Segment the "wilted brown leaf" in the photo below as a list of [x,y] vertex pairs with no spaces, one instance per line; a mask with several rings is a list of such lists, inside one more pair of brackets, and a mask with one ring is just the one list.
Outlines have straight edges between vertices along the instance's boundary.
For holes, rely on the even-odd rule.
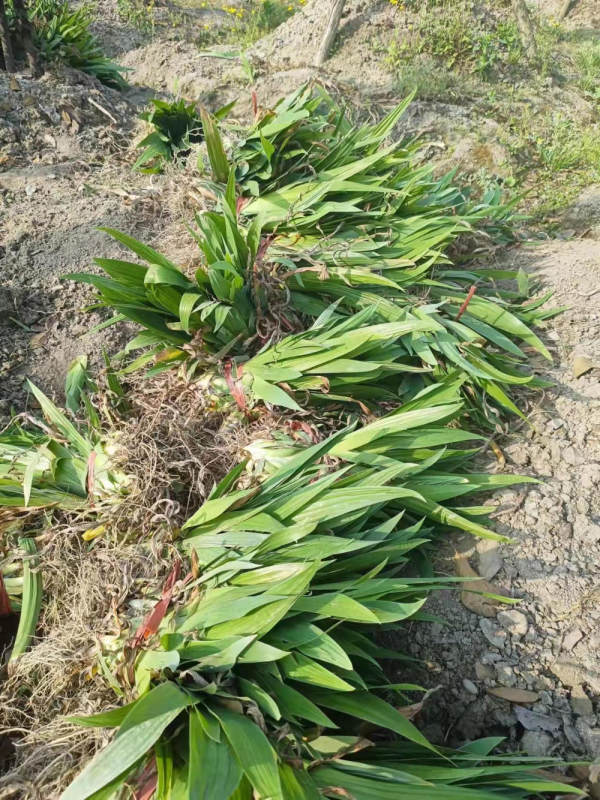
[[526,704],[531,704],[535,702],[539,699],[539,694],[535,692],[516,688],[503,687],[487,688],[488,694],[513,703]]

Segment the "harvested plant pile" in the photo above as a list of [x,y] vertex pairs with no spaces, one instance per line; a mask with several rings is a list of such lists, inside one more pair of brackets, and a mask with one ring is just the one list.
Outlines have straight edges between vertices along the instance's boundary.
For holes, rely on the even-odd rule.
[[[543,309],[547,296],[536,297],[524,274],[452,264],[450,252],[456,239],[478,243],[510,237],[512,213],[494,192],[478,201],[417,163],[415,143],[387,143],[405,103],[376,125],[356,127],[320,87],[308,85],[257,117],[250,130],[228,126],[234,149],[227,153],[216,122],[206,111],[200,117],[212,174],[205,187],[216,205],[196,219],[202,265],[189,276],[162,254],[118,231],[108,231],[140,260],[96,259],[106,275],[71,275],[96,287],[99,303],[115,311],[110,324],[131,320],[142,328],[107,371],[107,388],[98,392],[79,362],[69,373],[70,410],[88,419],[77,428],[36,390],[47,423],[27,419],[6,433],[3,473],[6,536],[41,529],[40,539],[53,541],[67,523],[90,546],[90,557],[126,542],[140,560],[107,611],[107,623],[87,653],[86,682],[115,692],[114,708],[68,721],[90,731],[90,748],[98,745],[94,728],[117,728],[116,735],[91,759],[71,758],[47,741],[49,761],[35,789],[70,800],[111,797],[276,800],[423,798],[488,800],[580,793],[539,770],[553,762],[491,753],[500,740],[480,740],[455,751],[431,745],[411,720],[419,709],[407,696],[419,686],[389,683],[383,663],[403,655],[383,648],[372,634],[411,620],[427,619],[422,608],[429,592],[460,580],[434,577],[428,556],[449,528],[500,539],[485,523],[490,509],[459,498],[528,479],[476,471],[469,464],[511,415],[523,415],[510,394],[515,385],[539,386],[528,363],[528,351],[549,355],[532,328],[554,312]],[[170,423],[149,423],[167,454],[159,483],[144,475],[144,460],[128,458],[132,437],[108,438],[104,430],[143,430],[144,415],[160,417],[162,401]],[[35,653],[44,639],[17,660],[4,693],[18,691],[19,664],[26,664],[35,687]],[[11,780],[21,777],[34,743],[24,738]],[[128,505],[153,509],[127,525]],[[197,425],[198,437],[178,437],[171,429]],[[200,505],[189,515],[190,496]]]

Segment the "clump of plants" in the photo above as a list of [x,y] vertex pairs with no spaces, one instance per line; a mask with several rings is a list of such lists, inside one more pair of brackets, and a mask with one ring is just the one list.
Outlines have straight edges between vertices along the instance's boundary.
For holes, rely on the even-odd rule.
[[[411,683],[391,683],[383,662],[402,656],[379,645],[375,634],[405,622],[427,619],[422,608],[430,592],[459,583],[468,592],[464,578],[434,578],[429,555],[450,529],[502,540],[489,526],[490,506],[468,504],[460,498],[531,479],[476,470],[469,465],[507,413],[524,414],[508,393],[512,385],[538,385],[528,365],[528,347],[551,357],[533,328],[552,314],[524,273],[451,263],[456,241],[504,241],[510,236],[513,213],[495,191],[476,202],[448,176],[439,180],[414,159],[414,146],[391,138],[405,102],[376,124],[356,126],[320,87],[307,86],[257,116],[250,129],[228,126],[234,146],[227,149],[214,116],[200,114],[212,174],[207,180],[216,207],[197,215],[195,235],[202,259],[193,274],[129,235],[107,230],[138,259],[96,259],[105,274],[71,275],[96,287],[99,303],[115,314],[107,323],[134,322],[140,330],[120,355],[120,373],[175,374],[206,399],[172,421],[186,426],[195,410],[258,432],[243,443],[231,442],[237,454],[187,520],[175,528],[166,512],[153,515],[145,555],[161,565],[162,582],[137,586],[110,608],[111,628],[86,655],[94,664],[96,679],[111,687],[122,704],[98,714],[72,718],[73,725],[116,728],[115,736],[65,787],[61,800],[200,797],[209,800],[316,800],[321,797],[492,800],[581,792],[539,771],[556,762],[491,754],[499,739],[471,743],[456,751],[430,744],[412,720],[410,693],[424,691]],[[63,514],[90,502],[100,466],[114,496],[125,498],[126,487],[114,471],[95,419],[84,362],[77,362],[70,373],[68,403],[75,413],[83,401],[91,424],[85,434],[33,388],[49,422],[38,436],[11,428],[6,459],[11,513],[22,516],[46,488]],[[121,409],[110,412],[114,423],[129,412],[122,382],[110,372]],[[177,488],[163,485],[157,504],[173,504]]]
[[[27,5],[27,13],[33,26],[35,45],[44,60],[49,61],[57,60],[96,77],[104,84],[120,89],[127,85],[123,75],[126,70],[105,56],[100,42],[89,30],[92,20],[90,10],[85,6],[74,8],[64,0],[37,0]],[[7,2],[7,13],[10,27],[19,25],[12,4]]]
[[[404,400],[429,383],[460,369],[469,378],[465,392],[478,423],[496,424],[503,412],[521,413],[506,391],[512,385],[541,385],[524,367],[525,354],[514,337],[548,357],[547,349],[531,328],[556,312],[542,308],[549,295],[529,303],[530,286],[525,276],[512,271],[475,268],[455,269],[446,254],[453,242],[479,228],[486,236],[505,237],[512,213],[493,189],[479,202],[470,200],[467,191],[453,185],[450,178],[433,179],[430,168],[414,164],[413,148],[403,143],[383,144],[408,103],[402,103],[378,124],[355,128],[324,92],[305,87],[265,114],[236,146],[230,167],[216,126],[205,121],[207,148],[215,179],[211,188],[221,194],[220,211],[198,216],[196,238],[205,262],[190,278],[166,257],[124,234],[108,231],[146,263],[98,259],[109,277],[73,275],[97,287],[101,303],[116,310],[115,323],[127,319],[144,326],[125,351],[146,350],[127,369],[150,366],[156,372],[184,363],[189,373],[209,367],[231,385],[240,377],[257,398],[297,409],[296,392],[329,393],[335,380],[335,398],[372,396],[370,387],[359,385],[378,369],[390,376],[379,387]],[[316,334],[282,338],[305,320],[318,320],[317,326],[341,324],[342,346],[331,335],[326,350]],[[355,347],[367,318],[393,339],[363,360],[369,341]],[[498,280],[519,278],[517,290],[502,289]],[[353,363],[355,373],[349,381],[341,376]],[[299,357],[319,350],[322,356]],[[350,320],[359,313],[359,326]]]

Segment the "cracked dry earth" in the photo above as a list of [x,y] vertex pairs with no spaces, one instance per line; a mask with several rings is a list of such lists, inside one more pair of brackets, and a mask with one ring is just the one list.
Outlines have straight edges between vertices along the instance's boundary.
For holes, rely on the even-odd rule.
[[[410,673],[428,687],[443,686],[426,704],[423,714],[427,733],[436,741],[454,742],[485,735],[508,735],[510,745],[539,756],[556,755],[569,759],[600,758],[600,249],[596,241],[582,239],[514,249],[508,262],[538,275],[546,288],[555,290],[553,303],[570,308],[549,323],[545,336],[555,360],[550,368],[537,360],[536,371],[555,385],[534,401],[530,423],[499,443],[506,469],[538,478],[540,482],[500,491],[494,496],[496,530],[513,538],[512,544],[458,539],[448,548],[442,568],[450,574],[456,573],[456,555],[466,557],[481,576],[491,580],[496,590],[521,601],[515,606],[492,607],[475,603],[477,614],[463,605],[459,593],[444,590],[431,599],[428,610],[442,619],[439,623],[414,624],[401,645],[404,651],[425,661],[417,677],[411,664]],[[588,370],[575,378],[578,368]]]

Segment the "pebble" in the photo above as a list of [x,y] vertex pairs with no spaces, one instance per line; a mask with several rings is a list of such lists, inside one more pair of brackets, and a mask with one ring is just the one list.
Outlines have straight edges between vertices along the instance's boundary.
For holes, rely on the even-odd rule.
[[501,629],[493,622],[487,618],[481,618],[479,621],[479,625],[485,637],[491,645],[501,650],[504,648],[507,642],[507,635],[506,631]]
[[508,687],[512,687],[516,685],[517,679],[511,666],[504,663],[498,663],[496,666],[496,673],[498,682],[504,686]]
[[478,689],[476,685],[470,680],[465,678],[462,682],[464,687],[466,691],[473,695],[478,695]]
[[510,632],[514,636],[524,636],[528,630],[528,622],[525,614],[517,610],[513,609],[509,610],[498,612],[497,619],[501,626]]
[[503,565],[503,559],[500,554],[498,542],[490,540],[482,539],[478,541],[476,548],[478,553],[478,570],[480,575],[490,580],[499,572]]
[[542,731],[526,731],[521,740],[521,748],[531,756],[540,757],[544,757],[548,755],[552,749],[554,744],[554,740],[552,736]]
[[494,678],[495,674],[494,669],[490,666],[480,662],[475,663],[475,671],[476,675],[479,680],[490,680]]
[[580,684],[572,688],[571,694],[570,705],[573,713],[579,716],[589,717],[593,715],[594,711],[592,702],[586,694]]

